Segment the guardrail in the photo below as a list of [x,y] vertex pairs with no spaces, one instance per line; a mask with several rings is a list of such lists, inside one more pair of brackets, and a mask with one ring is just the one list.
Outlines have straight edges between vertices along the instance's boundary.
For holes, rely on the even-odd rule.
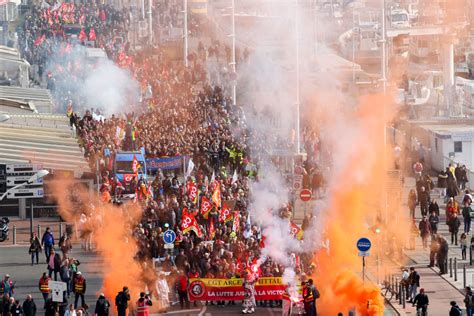
[[401,282],[400,278],[392,274],[386,274],[382,283],[381,291],[382,295],[388,302],[393,303],[397,303],[406,309],[407,286],[402,282]]

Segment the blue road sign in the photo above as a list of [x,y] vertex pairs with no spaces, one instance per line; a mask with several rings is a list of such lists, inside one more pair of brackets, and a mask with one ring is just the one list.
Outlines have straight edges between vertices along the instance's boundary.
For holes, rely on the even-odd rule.
[[371,243],[369,239],[367,238],[360,238],[357,242],[357,247],[359,251],[363,252],[367,252],[371,247]]
[[176,239],[176,233],[172,230],[166,230],[163,235],[163,239],[166,244],[173,244]]

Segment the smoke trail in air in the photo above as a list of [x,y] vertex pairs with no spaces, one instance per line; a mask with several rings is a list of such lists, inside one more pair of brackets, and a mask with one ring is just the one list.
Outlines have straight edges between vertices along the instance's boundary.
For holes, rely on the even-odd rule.
[[[124,287],[128,285],[134,300],[147,285],[149,289],[153,289],[151,284],[155,277],[154,271],[149,264],[136,261],[135,256],[137,249],[136,239],[133,235],[133,229],[141,219],[142,211],[138,205],[132,204],[127,204],[120,207],[109,204],[104,204],[96,198],[90,196],[85,188],[74,185],[71,179],[61,178],[54,181],[51,188],[59,207],[59,213],[66,221],[76,223],[79,233],[83,231],[92,232],[93,242],[98,254],[103,261],[104,268],[100,271],[103,277],[102,290],[110,300]],[[87,220],[85,224],[81,224],[81,214],[87,215]]]

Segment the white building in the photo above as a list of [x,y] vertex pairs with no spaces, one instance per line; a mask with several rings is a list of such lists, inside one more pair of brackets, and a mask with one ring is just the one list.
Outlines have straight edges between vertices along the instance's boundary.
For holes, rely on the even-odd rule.
[[467,169],[474,170],[474,121],[471,120],[455,121],[444,120],[446,121],[428,122],[417,124],[420,129],[425,131],[424,140],[425,145],[430,149],[429,154],[432,168],[438,170],[443,169],[453,162],[466,165]]

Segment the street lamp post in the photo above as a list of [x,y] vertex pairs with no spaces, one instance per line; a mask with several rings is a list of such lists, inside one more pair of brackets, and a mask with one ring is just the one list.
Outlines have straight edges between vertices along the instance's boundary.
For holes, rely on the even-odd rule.
[[184,0],[184,12],[183,10],[184,16],[184,60],[186,68],[188,67],[188,57],[187,59],[188,53],[188,9],[188,1],[186,0]]
[[299,49],[299,23],[298,0],[295,0],[295,31],[296,61],[296,120],[295,133],[296,153],[299,154],[300,150],[300,72]]
[[[232,70],[235,77],[236,71],[236,44],[235,23],[235,0],[232,0]],[[232,93],[233,105],[235,107],[237,103],[236,100],[236,91],[237,79],[238,78],[234,77],[232,89]]]
[[[29,184],[31,184],[44,177],[49,174],[49,171],[43,169],[39,171],[32,176],[25,182],[16,185],[8,190],[0,196],[0,201],[1,201],[6,197],[8,193],[14,190]],[[30,222],[30,233],[33,233],[33,202],[31,201]]]

